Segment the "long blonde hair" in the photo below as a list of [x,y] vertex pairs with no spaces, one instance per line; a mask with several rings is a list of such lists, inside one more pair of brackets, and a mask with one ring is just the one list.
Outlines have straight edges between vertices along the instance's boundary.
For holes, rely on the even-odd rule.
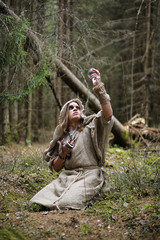
[[[69,127],[69,120],[68,115],[69,107],[69,103],[66,110],[66,113],[63,121],[60,125],[60,126],[63,130],[65,134],[67,134]],[[83,130],[83,118],[81,117],[78,122],[78,128],[77,128],[79,132]],[[77,102],[76,103],[79,105]]]

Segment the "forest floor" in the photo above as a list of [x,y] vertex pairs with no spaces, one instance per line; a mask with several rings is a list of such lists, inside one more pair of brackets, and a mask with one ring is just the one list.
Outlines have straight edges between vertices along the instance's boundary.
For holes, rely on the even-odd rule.
[[59,175],[55,172],[51,173],[42,158],[42,154],[46,146],[45,145],[35,144],[31,147],[27,147],[21,144],[14,144],[11,146],[1,146],[0,151],[0,240],[43,240],[66,239],[72,240],[87,239],[124,240],[122,239],[141,240],[160,240],[160,209],[159,184],[160,178],[159,174],[160,158],[160,152],[157,148],[147,149],[126,150],[117,147],[111,148],[107,154],[105,169],[109,177],[109,182],[112,187],[110,190],[103,192],[103,197],[96,203],[85,210],[45,211],[47,210],[33,209],[28,206],[28,202],[35,193]]

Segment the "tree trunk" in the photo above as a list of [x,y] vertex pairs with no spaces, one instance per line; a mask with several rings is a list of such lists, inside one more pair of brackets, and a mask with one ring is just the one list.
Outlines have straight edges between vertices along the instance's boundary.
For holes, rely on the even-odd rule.
[[19,142],[22,141],[20,140],[25,141],[26,136],[26,132],[24,131],[26,131],[27,119],[27,108],[25,102],[22,102],[18,101],[18,137],[17,141]]
[[[43,96],[43,87],[37,87],[39,88],[35,90],[34,97],[34,106],[35,112],[33,126],[34,137],[34,141],[38,141],[39,139],[39,130],[42,126],[42,114]],[[34,30],[35,28],[37,32],[43,36],[45,24],[44,19],[46,9],[45,8],[45,1],[43,0],[38,0],[34,8],[32,9],[36,9],[34,16],[32,13],[32,17],[33,19],[37,19],[39,20],[35,21],[35,25]]]
[[25,143],[26,141],[26,145],[31,145],[32,141],[32,94],[31,92],[28,96],[28,101],[27,116],[27,127],[26,138]]
[[11,131],[12,139],[17,142],[18,142],[19,138],[18,140],[18,127],[17,129],[18,125],[18,103],[16,99],[14,102],[10,104],[10,119]]
[[[69,64],[68,63],[70,58],[70,54],[71,36],[71,23],[70,19],[71,14],[70,14],[72,3],[72,1],[70,0],[59,0],[59,12],[58,31],[58,39],[57,54],[58,58],[63,59],[63,61],[67,60],[67,65],[69,68]],[[62,83],[61,75],[57,69],[56,88],[57,96],[62,104],[62,105],[67,101],[68,93],[68,87],[63,81]],[[58,122],[59,116],[59,109],[55,110],[57,111],[56,121]]]
[[145,53],[144,58],[145,56],[144,67],[145,81],[145,102],[146,100],[145,107],[145,117],[146,123],[148,126],[149,120],[149,90],[150,78],[148,73],[149,63],[149,57],[150,41],[150,29],[151,13],[151,4],[150,0],[149,0],[147,5],[146,14],[147,18],[146,29],[146,46]]
[[[10,142],[10,130],[9,113],[9,104],[8,100],[4,100],[2,107],[2,144],[6,144]],[[7,71],[7,73],[2,70],[1,73],[2,88],[4,92],[7,89],[8,85],[8,72],[10,71]]]
[[34,110],[34,114],[33,119],[34,117],[33,126],[33,133],[34,131],[33,141],[38,141],[38,137],[39,133],[38,135],[39,125],[39,114],[40,110],[39,105],[39,89],[40,88],[36,89],[33,97],[33,103],[34,101],[33,106],[35,107],[32,107],[36,110]]

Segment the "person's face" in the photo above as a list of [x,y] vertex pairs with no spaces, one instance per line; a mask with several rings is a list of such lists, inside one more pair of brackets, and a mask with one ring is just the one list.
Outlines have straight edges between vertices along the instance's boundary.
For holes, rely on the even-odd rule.
[[68,118],[70,122],[79,120],[81,116],[81,113],[79,105],[75,102],[71,102],[70,104],[69,102],[68,111]]

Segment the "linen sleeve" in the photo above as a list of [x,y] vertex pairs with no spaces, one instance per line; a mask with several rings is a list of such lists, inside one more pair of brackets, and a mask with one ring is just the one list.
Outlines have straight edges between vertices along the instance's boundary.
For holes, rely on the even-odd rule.
[[58,157],[59,149],[59,142],[57,142],[57,144],[55,146],[54,151],[50,158],[48,162],[49,169],[52,171],[54,170],[53,165],[54,160]]
[[57,143],[60,138],[61,138],[63,134],[63,130],[61,129],[59,125],[58,125],[55,130],[53,134],[53,136],[52,140],[51,140],[48,148],[46,149],[45,150],[43,154],[43,159],[48,162],[50,161],[53,156],[54,151],[55,153]]
[[103,166],[105,161],[105,154],[109,146],[109,136],[114,122],[114,118],[112,117],[110,121],[108,123],[105,118],[102,111],[99,111],[95,116],[91,123],[90,123],[88,127],[90,128],[91,132],[91,136],[94,147],[95,150],[98,158],[99,166]]

